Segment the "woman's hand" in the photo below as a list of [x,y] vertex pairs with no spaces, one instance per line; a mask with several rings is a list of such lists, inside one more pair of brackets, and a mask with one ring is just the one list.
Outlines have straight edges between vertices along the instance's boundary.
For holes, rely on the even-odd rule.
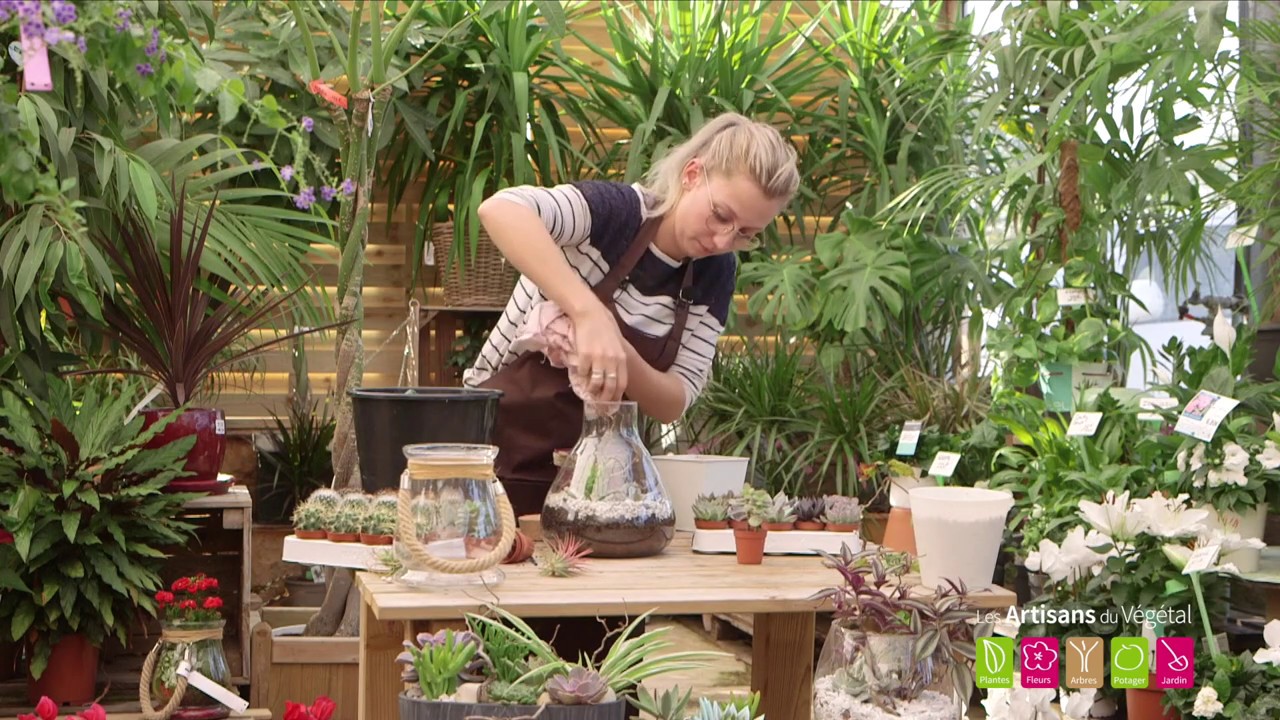
[[601,303],[597,301],[570,315],[574,326],[577,361],[576,371],[592,396],[605,401],[619,401],[626,390],[628,381],[626,343],[613,314]]

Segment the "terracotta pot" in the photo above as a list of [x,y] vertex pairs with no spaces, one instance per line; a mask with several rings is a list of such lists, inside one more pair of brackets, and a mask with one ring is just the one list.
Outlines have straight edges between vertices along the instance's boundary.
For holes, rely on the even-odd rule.
[[730,523],[726,520],[718,521],[698,519],[694,519],[696,529],[709,530],[720,530],[727,529]]
[[326,539],[327,535],[326,531],[322,530],[301,530],[295,529],[294,534],[298,539],[315,540],[322,540]]
[[791,531],[794,527],[794,523],[790,522],[784,523],[764,523],[764,528],[769,531]]
[[884,534],[882,545],[887,549],[916,555],[917,551],[911,510],[907,508],[893,508],[889,514],[889,519]]
[[797,521],[795,524],[795,529],[801,531],[822,531],[825,527],[824,523],[817,521]]
[[378,535],[359,533],[359,539],[362,544],[373,546],[387,546],[393,544],[393,536],[389,535]]
[[[1162,706],[1162,701],[1167,691],[1158,689],[1134,689],[1130,688],[1125,691],[1127,714],[1128,720],[1180,720],[1181,714],[1175,709],[1165,710]],[[1154,685],[1155,680],[1153,676],[1150,682]]]
[[[171,423],[144,447],[151,448],[161,447],[172,441],[191,435],[196,435],[196,441],[188,454],[184,469],[195,474],[170,482],[169,489],[182,492],[209,492],[215,494],[225,493],[233,483],[219,482],[218,477],[225,452],[226,440],[225,420],[222,411],[217,409],[196,408],[186,410],[180,417]],[[172,408],[143,410],[144,429],[173,412]]]
[[517,531],[516,536],[510,551],[507,556],[503,561],[504,564],[516,564],[525,562],[532,556],[534,548],[534,541],[521,531]]
[[65,636],[52,647],[48,665],[38,680],[32,679],[28,673],[27,686],[28,701],[34,705],[43,696],[47,696],[59,706],[67,704],[84,705],[96,697],[96,685],[99,655],[99,648],[93,646],[84,635],[77,634]]
[[854,532],[859,529],[859,525],[852,523],[825,523],[825,531],[836,532]]
[[356,533],[342,533],[328,532],[327,535],[328,540],[332,542],[346,542],[353,543],[359,541],[359,535]]
[[883,544],[884,535],[888,517],[888,513],[874,512],[864,512],[861,524],[861,531],[864,540],[877,545]]
[[745,530],[749,529],[749,523],[745,520],[730,520],[728,526],[735,530]]
[[737,558],[739,564],[757,565],[762,563],[764,548],[768,531],[762,528],[761,530],[754,530],[735,529],[734,533]]

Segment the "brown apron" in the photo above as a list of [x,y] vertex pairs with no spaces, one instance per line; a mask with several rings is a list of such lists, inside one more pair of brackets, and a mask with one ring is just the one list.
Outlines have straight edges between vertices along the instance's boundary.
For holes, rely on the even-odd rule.
[[[545,496],[557,473],[552,454],[557,449],[574,447],[581,433],[584,403],[571,390],[567,369],[552,366],[541,352],[527,352],[483,382],[479,386],[503,390],[493,433],[494,444],[500,449],[494,466],[518,515],[540,513]],[[592,290],[613,313],[623,336],[646,362],[659,371],[667,371],[675,361],[688,317],[690,289],[692,285],[692,262],[686,263],[680,292],[677,298],[673,329],[664,337],[653,337],[637,331],[619,317],[613,299],[615,292],[627,283],[629,275],[656,235],[658,220],[652,219],[644,223],[624,255]]]

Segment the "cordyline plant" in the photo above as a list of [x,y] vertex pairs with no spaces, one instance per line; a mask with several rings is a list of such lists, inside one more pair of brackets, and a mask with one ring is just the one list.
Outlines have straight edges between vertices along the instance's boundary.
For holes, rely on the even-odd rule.
[[812,599],[830,599],[833,607],[833,622],[869,635],[893,635],[914,636],[914,661],[905,677],[899,679],[894,700],[910,700],[918,697],[931,684],[926,662],[932,660],[943,664],[950,674],[955,692],[959,697],[970,698],[973,687],[971,664],[976,658],[972,629],[967,621],[972,617],[964,584],[949,580],[935,589],[931,597],[913,593],[913,585],[904,579],[912,567],[910,554],[889,552],[881,548],[854,553],[843,544],[838,556],[821,551],[825,566],[835,569],[843,579],[843,585],[819,591]]
[[[137,355],[143,367],[136,369],[90,369],[81,373],[124,372],[146,376],[161,384],[175,407],[184,405],[200,393],[211,376],[288,339],[338,326],[342,323],[294,331],[242,350],[235,347],[253,330],[278,311],[303,287],[279,294],[274,288],[254,288],[251,282],[235,282],[202,269],[202,259],[217,206],[216,196],[202,220],[195,217],[188,226],[185,203],[177,202],[171,212],[166,260],[153,234],[154,224],[132,207],[116,218],[116,237],[98,233],[94,240],[114,266],[120,287],[102,301],[102,325],[90,320],[101,332]],[[190,226],[190,236],[184,240],[184,231]]]

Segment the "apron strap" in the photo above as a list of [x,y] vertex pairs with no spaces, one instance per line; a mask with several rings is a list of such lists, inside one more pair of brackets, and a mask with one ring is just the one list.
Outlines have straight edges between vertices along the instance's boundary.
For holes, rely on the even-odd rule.
[[683,336],[689,314],[691,291],[693,280],[693,261],[687,261],[685,267],[681,287],[676,300],[674,323],[666,338],[657,366],[668,369],[675,361]]
[[607,306],[612,307],[613,296],[624,280],[634,268],[655,238],[659,223],[659,218],[651,218],[643,223],[636,236],[620,260],[612,266],[607,274],[593,289],[598,298]]

